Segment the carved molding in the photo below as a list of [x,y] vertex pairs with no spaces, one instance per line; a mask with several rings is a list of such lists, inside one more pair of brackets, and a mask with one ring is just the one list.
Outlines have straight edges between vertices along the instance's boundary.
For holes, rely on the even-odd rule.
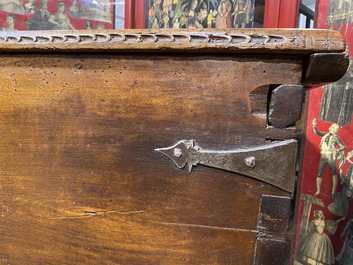
[[169,50],[184,50],[197,51],[217,49],[220,52],[229,52],[257,50],[276,52],[282,52],[290,50],[296,53],[308,53],[324,51],[336,51],[341,52],[345,50],[345,43],[342,38],[337,32],[328,30],[300,30],[278,29],[267,30],[265,29],[243,29],[241,30],[217,31],[218,30],[198,31],[183,31],[179,30],[159,31],[155,32],[151,31],[135,31],[130,30],[120,31],[116,30],[98,31],[30,31],[4,32],[0,33],[0,50],[13,49],[13,50],[31,48],[51,50],[49,49],[62,49],[75,50],[83,48],[98,50],[158,50],[162,51]]

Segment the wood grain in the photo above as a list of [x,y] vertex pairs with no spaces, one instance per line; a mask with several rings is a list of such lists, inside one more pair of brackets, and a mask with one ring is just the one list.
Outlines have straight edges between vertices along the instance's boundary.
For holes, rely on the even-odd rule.
[[317,53],[310,55],[309,59],[307,59],[303,83],[306,88],[313,88],[317,87],[322,86],[328,83],[331,83],[340,79],[344,76],[349,65],[349,57],[348,55],[333,53]]
[[[302,80],[304,54],[310,51],[299,48],[298,54],[284,52],[252,55],[235,52],[229,57],[227,44],[218,44],[225,48],[213,53],[191,53],[193,47],[199,50],[210,49],[210,43],[181,45],[190,53],[176,54],[167,52],[147,53],[169,45],[175,49],[179,44],[149,44],[142,48],[139,44],[95,43],[33,43],[17,41],[11,34],[38,34],[22,33],[0,34],[1,65],[0,80],[0,129],[2,133],[0,140],[0,203],[1,207],[0,228],[0,262],[4,264],[171,264],[232,264],[243,265],[258,264],[267,251],[256,252],[259,238],[267,233],[277,233],[278,242],[284,242],[289,207],[286,202],[290,199],[291,194],[270,185],[241,175],[199,165],[190,173],[175,166],[154,148],[168,146],[184,139],[193,139],[213,150],[227,150],[260,146],[273,141],[296,138],[294,128],[274,128],[267,124],[268,93],[273,85],[284,84],[299,85]],[[283,205],[275,200],[271,203],[280,207],[278,211],[283,218],[280,231],[264,231],[260,221],[264,207],[264,196],[282,198]],[[295,172],[288,181],[294,183]],[[258,51],[272,50],[266,46]]]
[[304,99],[305,95],[305,91],[303,86],[299,85],[282,85],[272,90],[271,95],[268,111],[268,122],[271,126],[276,127],[283,128],[296,125],[294,124],[300,119],[301,113],[301,109]]
[[304,54],[308,55],[314,52],[341,52],[345,51],[345,42],[339,32],[330,30],[296,29],[236,29],[220,30],[216,29],[198,30],[160,30],[156,31],[146,30],[137,30],[71,31],[36,31],[0,32],[0,50],[7,51],[33,51],[33,49],[49,52],[76,51],[80,51],[93,52],[98,51],[119,52],[176,52],[207,53],[211,52],[220,53],[261,53]]

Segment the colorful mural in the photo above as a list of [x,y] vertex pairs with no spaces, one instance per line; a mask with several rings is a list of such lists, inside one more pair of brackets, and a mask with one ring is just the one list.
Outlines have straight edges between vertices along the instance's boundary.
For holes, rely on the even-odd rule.
[[328,264],[353,265],[353,139],[352,135],[353,129],[352,119],[353,107],[353,71],[352,60],[353,52],[350,48],[353,43],[353,0],[320,0],[318,8],[318,19],[317,24],[318,28],[328,28],[340,31],[347,41],[348,46],[347,51],[351,58],[351,62],[346,75],[337,82],[323,87],[310,90],[307,95],[308,103],[305,137],[305,143],[302,158],[302,165],[298,188],[297,213],[296,222],[297,234],[294,246],[295,251],[293,264],[298,265],[324,265]]
[[147,25],[149,29],[172,28],[241,28],[252,27],[253,21],[254,0],[149,0],[148,20]]
[[114,20],[113,13],[113,3],[109,0],[23,0],[0,0],[0,27],[2,31],[29,30],[58,30],[93,29],[112,29]]

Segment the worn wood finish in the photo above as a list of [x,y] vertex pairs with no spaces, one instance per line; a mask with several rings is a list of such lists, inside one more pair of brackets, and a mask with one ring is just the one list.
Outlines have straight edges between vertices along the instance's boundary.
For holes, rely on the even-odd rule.
[[242,53],[246,52],[253,53],[279,53],[286,54],[290,53],[297,54],[312,54],[314,51],[318,53],[329,52],[343,52],[345,49],[345,42],[337,31],[326,31],[309,29],[294,29],[290,30],[282,29],[242,29],[237,31],[231,30],[225,30],[209,29],[204,31],[186,30],[162,30],[158,31],[136,30],[129,30],[119,31],[115,30],[97,31],[48,31],[6,32],[0,33],[0,49],[4,50],[25,51],[33,51],[33,49],[38,49],[42,51],[56,52],[61,51],[116,51],[126,52],[127,49],[131,51],[158,52],[174,51],[175,52],[195,52]]
[[[349,59],[348,55],[344,54],[330,53],[325,53],[321,54],[319,53],[317,54],[312,54],[307,61],[305,69],[304,79],[303,83],[306,88],[313,88],[325,85],[326,84],[340,79],[344,76],[349,65]],[[329,63],[329,67],[327,63]]]
[[[268,95],[272,84],[301,84],[303,64],[309,50],[294,49],[271,53],[271,49],[263,47],[249,56],[238,49],[229,49],[229,43],[203,44],[188,42],[184,47],[189,54],[177,54],[164,51],[165,45],[179,49],[177,44],[131,44],[102,43],[96,38],[88,44],[66,41],[60,44],[43,42],[29,43],[8,36],[0,33],[1,44],[0,99],[0,129],[3,133],[0,140],[1,208],[0,228],[2,239],[0,243],[0,261],[5,264],[236,264],[271,264],[273,250],[279,252],[275,262],[283,261],[283,249],[291,193],[243,175],[201,166],[195,167],[191,173],[177,168],[164,156],[154,150],[184,139],[193,139],[214,150],[228,150],[261,146],[270,142],[296,138],[294,128],[274,128],[267,125]],[[321,38],[333,32],[315,32],[315,38]],[[199,53],[205,45],[212,53]],[[344,49],[342,39],[331,39],[343,45],[337,51]],[[294,183],[294,172],[287,182]],[[63,39],[66,33],[55,33]],[[228,34],[244,34],[235,31]]]
[[304,99],[304,87],[301,85],[282,85],[272,90],[269,102],[268,119],[268,123],[272,126],[280,128],[286,128],[284,127],[294,126],[296,121],[300,119],[301,111],[302,104]]
[[287,232],[287,223],[282,221],[285,219],[288,220],[290,216],[290,211],[287,210],[283,211],[283,209],[289,209],[290,205],[290,198],[264,195],[261,199],[260,211],[259,212],[258,234],[258,238],[256,243],[255,260],[254,264],[258,265],[262,265],[283,264],[283,260],[285,259],[284,253],[285,247],[285,236]]

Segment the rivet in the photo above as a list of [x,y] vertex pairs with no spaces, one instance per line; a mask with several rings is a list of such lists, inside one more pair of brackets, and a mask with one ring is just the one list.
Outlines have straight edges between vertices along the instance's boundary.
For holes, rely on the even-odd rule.
[[181,157],[182,153],[182,150],[179,148],[174,148],[173,153],[175,157]]
[[256,158],[253,156],[249,157],[248,156],[245,160],[245,163],[247,166],[252,168],[255,167],[256,162]]

